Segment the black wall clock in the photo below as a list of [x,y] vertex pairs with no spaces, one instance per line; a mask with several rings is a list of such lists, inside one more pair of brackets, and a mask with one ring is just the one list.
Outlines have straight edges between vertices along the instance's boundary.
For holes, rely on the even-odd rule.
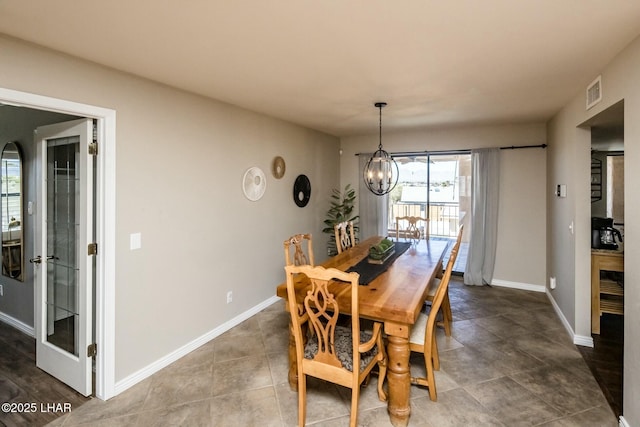
[[296,179],[294,183],[293,190],[293,199],[297,206],[301,207],[305,207],[308,203],[310,199],[311,193],[311,185],[309,180],[306,175],[299,175]]

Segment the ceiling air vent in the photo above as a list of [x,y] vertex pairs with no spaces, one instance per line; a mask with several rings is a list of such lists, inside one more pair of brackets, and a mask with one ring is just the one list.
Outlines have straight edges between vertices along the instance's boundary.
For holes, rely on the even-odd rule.
[[599,76],[586,88],[586,109],[589,109],[601,101],[602,97],[601,76]]

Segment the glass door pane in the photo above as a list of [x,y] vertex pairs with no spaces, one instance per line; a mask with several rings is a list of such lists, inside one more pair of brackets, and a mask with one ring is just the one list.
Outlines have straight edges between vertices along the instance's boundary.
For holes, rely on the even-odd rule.
[[468,159],[470,155],[429,155],[429,205],[430,235],[449,237],[457,237],[461,214],[464,210],[461,206],[461,199],[467,192],[466,181],[459,171],[464,168],[463,159]]
[[389,199],[389,213],[388,217],[389,227],[389,235],[395,236],[396,225],[396,218],[406,216],[427,217],[428,189],[428,161],[426,156],[412,156],[410,157],[393,157],[398,164],[399,172],[399,176],[398,183],[395,188],[390,194]]
[[396,236],[396,217],[409,216],[429,217],[429,236],[433,239],[455,239],[460,225],[465,224],[465,231],[454,269],[457,272],[462,272],[466,262],[470,224],[470,217],[471,187],[471,167],[470,154],[443,154],[409,156],[393,156],[399,167],[398,184],[389,197],[388,235]]
[[79,178],[80,174],[78,158],[80,144],[79,137],[53,139],[47,141],[47,173],[46,177],[47,197],[46,228],[47,243],[46,247],[47,265],[47,301],[46,305],[47,331],[47,341],[52,344],[74,355],[78,356],[78,327],[80,319],[78,313],[78,286],[79,280],[78,253],[79,205]]

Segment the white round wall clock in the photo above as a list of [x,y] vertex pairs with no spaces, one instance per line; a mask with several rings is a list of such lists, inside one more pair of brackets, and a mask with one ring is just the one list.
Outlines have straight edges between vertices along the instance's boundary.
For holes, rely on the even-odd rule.
[[257,201],[264,195],[266,188],[266,177],[262,170],[258,167],[251,167],[244,173],[242,185],[243,191],[246,198],[252,201]]

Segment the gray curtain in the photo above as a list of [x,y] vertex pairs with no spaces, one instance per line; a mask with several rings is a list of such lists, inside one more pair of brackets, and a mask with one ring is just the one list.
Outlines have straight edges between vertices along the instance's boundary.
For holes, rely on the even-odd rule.
[[490,284],[493,278],[496,252],[499,196],[499,166],[500,148],[491,148],[487,149],[471,150],[472,171],[471,218],[471,230],[468,256],[464,274],[464,283],[468,285],[479,285]]
[[358,157],[359,159],[359,198],[359,227],[360,235],[359,240],[362,241],[373,236],[387,236],[388,232],[387,222],[388,218],[388,195],[378,196],[372,193],[365,184],[363,176],[364,168],[372,153],[360,153]]

